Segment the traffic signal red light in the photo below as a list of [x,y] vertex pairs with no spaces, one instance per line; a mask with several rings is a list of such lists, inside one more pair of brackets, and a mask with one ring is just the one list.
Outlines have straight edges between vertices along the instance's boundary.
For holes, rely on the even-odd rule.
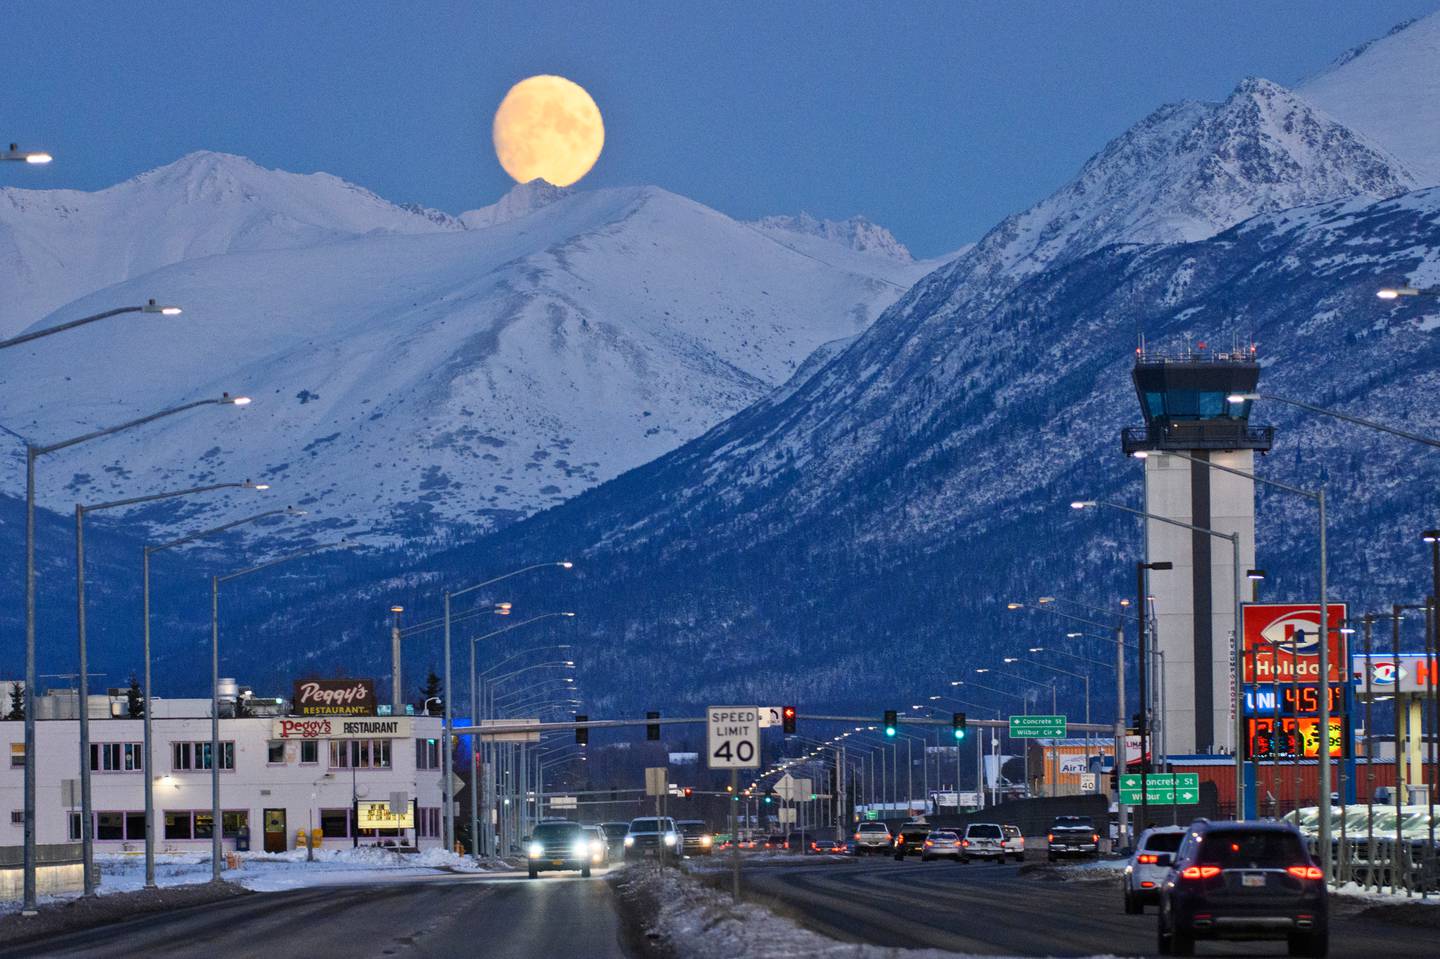
[[693,787],[683,787],[683,796],[686,798],[691,798],[693,795]]
[[791,735],[796,733],[797,709],[793,706],[784,706],[782,709],[782,730],[785,735]]

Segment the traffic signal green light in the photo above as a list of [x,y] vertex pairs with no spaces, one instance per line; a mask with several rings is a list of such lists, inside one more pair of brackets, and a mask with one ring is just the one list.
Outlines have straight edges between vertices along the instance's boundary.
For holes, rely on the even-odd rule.
[[954,712],[952,718],[953,737],[957,740],[962,740],[966,737],[967,717],[964,712]]
[[898,729],[898,716],[896,710],[885,710],[883,720],[884,733],[886,737],[896,737]]
[[773,803],[773,793],[767,792],[764,796],[763,802],[768,805]]

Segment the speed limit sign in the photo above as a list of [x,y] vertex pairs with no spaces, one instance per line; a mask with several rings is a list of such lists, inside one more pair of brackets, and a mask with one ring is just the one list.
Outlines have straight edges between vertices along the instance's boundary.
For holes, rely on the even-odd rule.
[[707,709],[708,726],[707,745],[708,766],[712,769],[759,768],[759,741],[760,717],[759,708],[752,706],[712,706]]

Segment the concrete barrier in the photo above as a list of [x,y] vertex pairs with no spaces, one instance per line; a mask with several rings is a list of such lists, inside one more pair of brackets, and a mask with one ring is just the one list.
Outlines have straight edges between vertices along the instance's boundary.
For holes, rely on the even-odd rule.
[[[83,891],[83,870],[82,847],[80,843],[62,844],[42,844],[36,846],[36,894],[42,896]],[[2,846],[0,850],[0,901],[19,900],[23,898],[23,846]]]

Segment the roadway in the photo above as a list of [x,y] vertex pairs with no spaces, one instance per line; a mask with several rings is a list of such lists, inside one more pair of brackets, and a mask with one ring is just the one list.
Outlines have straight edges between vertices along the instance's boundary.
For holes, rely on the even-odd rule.
[[[1156,911],[1150,906],[1142,917],[1124,915],[1117,880],[1057,880],[1049,870],[1023,872],[1019,864],[895,861],[891,858],[834,861],[766,857],[747,863],[743,873],[748,899],[771,906],[813,930],[842,941],[905,948],[931,948],[978,955],[1030,956],[1155,955]],[[1437,928],[1420,928],[1356,917],[1361,907],[1336,897],[1332,899],[1331,958],[1436,956]],[[1287,955],[1285,943],[1200,943],[1196,950],[1201,955]]]
[[449,877],[349,886],[318,886],[290,892],[258,893],[213,904],[148,915],[124,922],[6,948],[0,944],[0,958],[129,956],[168,957],[223,956],[227,959],[276,959],[342,956],[346,959],[428,959],[432,957],[483,956],[487,959],[534,959],[538,957],[587,957],[621,959],[626,956],[612,890],[602,874],[589,880],[552,874],[532,883],[522,874],[517,877]]

